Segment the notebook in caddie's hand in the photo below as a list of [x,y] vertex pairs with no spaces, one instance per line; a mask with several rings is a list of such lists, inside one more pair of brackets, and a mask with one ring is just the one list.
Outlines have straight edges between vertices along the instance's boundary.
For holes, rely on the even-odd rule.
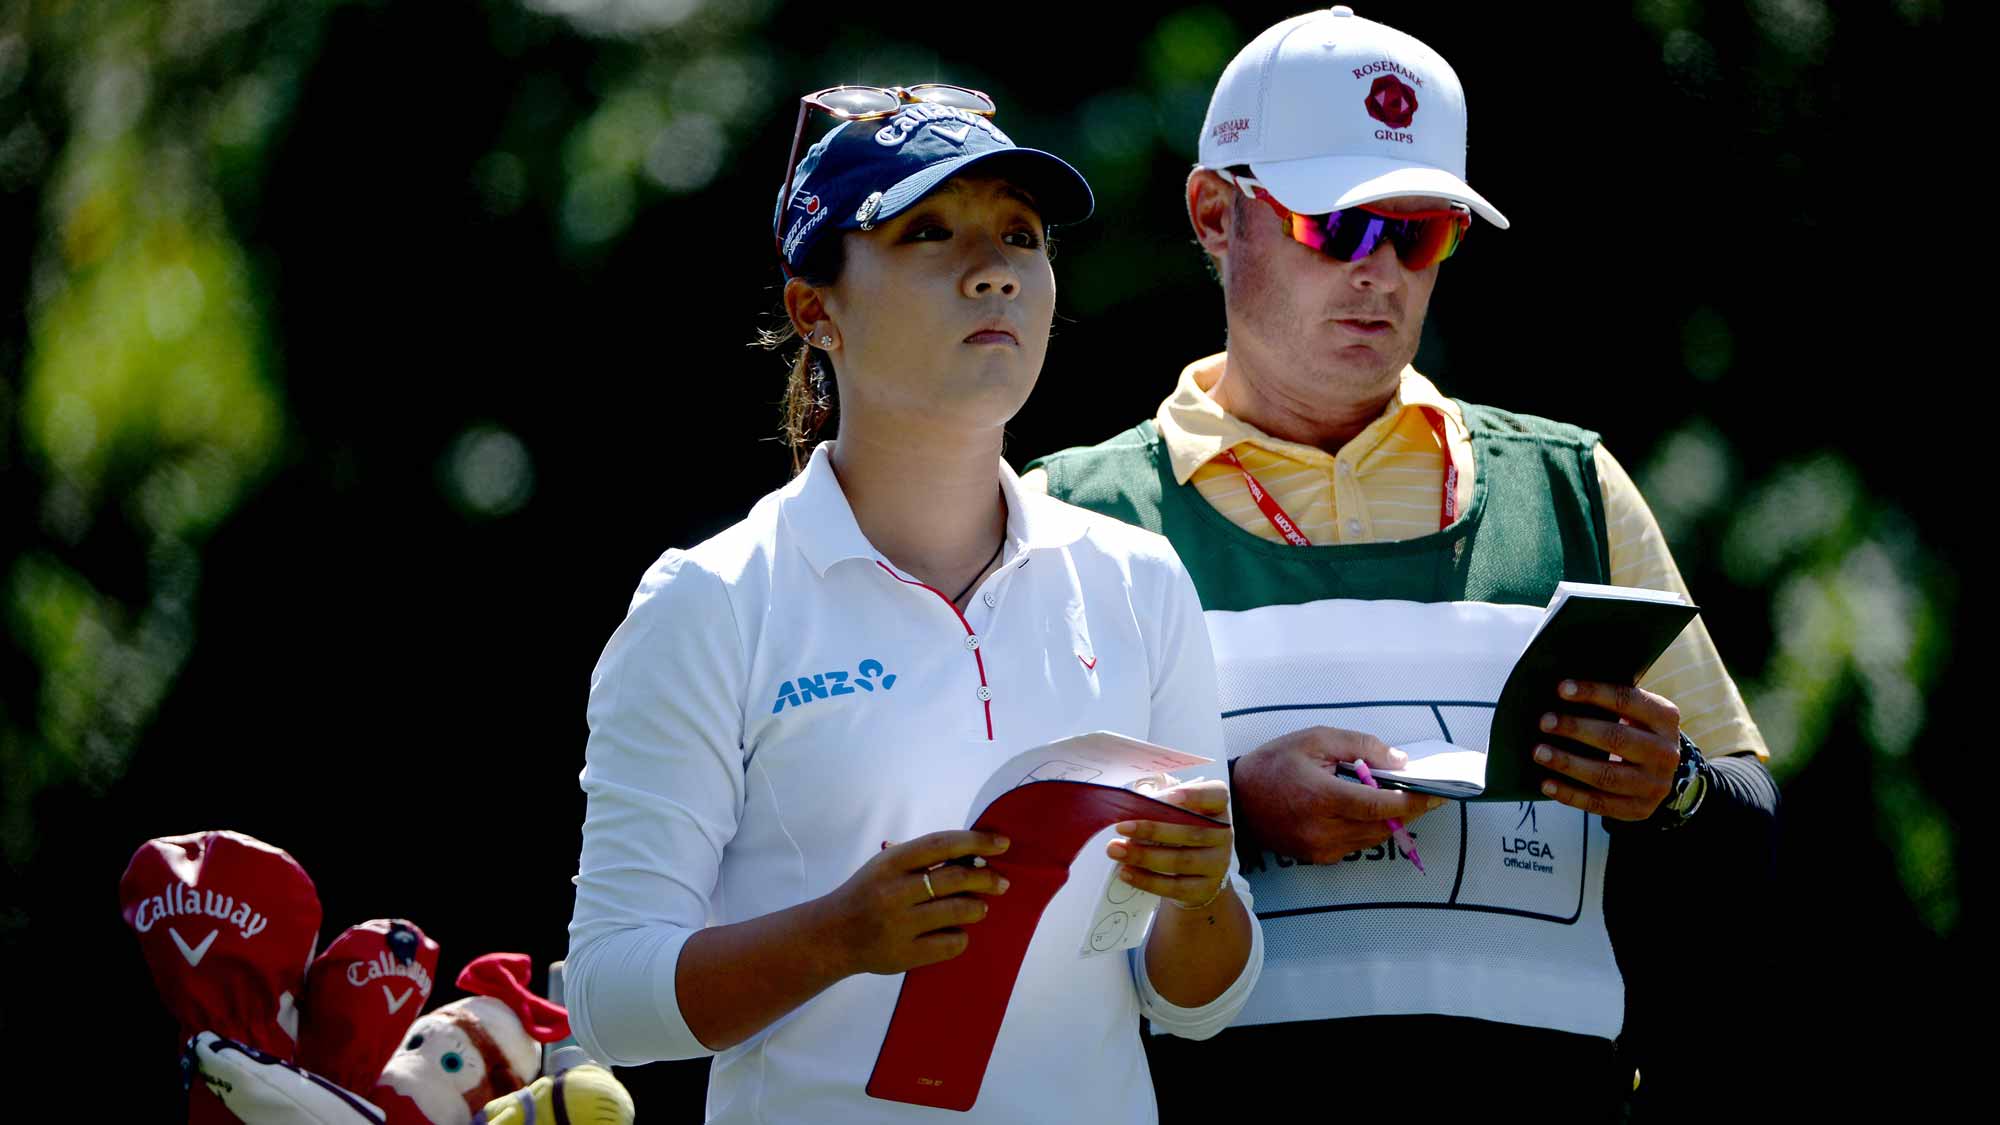
[[[1609,711],[1565,702],[1556,695],[1556,685],[1563,679],[1635,685],[1699,612],[1679,594],[1669,591],[1564,582],[1556,589],[1540,627],[1513,665],[1492,712],[1485,754],[1437,739],[1400,746],[1411,759],[1405,770],[1371,769],[1380,784],[1464,800],[1527,801],[1546,799],[1538,787],[1550,771],[1532,760],[1535,746],[1548,742],[1582,754],[1603,757],[1602,751],[1540,731],[1540,716],[1553,710],[1609,719]],[[1352,769],[1343,762],[1340,771],[1351,775]]]

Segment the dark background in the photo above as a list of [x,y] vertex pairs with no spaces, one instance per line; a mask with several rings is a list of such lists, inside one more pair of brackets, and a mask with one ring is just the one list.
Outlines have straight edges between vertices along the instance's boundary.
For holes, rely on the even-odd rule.
[[[722,529],[789,473],[775,430],[783,363],[746,345],[777,304],[768,218],[800,93],[841,82],[957,81],[993,92],[1010,135],[1076,162],[1099,192],[1098,216],[1060,239],[1058,324],[1039,391],[1011,428],[1010,460],[1102,438],[1151,413],[1185,363],[1223,346],[1221,304],[1187,232],[1180,195],[1209,88],[1234,50],[1299,4],[1159,5],[1118,20],[1059,3],[908,8],[648,0],[388,4],[248,0],[14,3],[0,17],[0,438],[0,949],[10,970],[0,1000],[7,1045],[89,1081],[95,1118],[168,1120],[177,1101],[174,1033],[117,909],[118,874],[144,839],[226,826],[287,848],[315,879],[326,911],[322,942],[368,917],[408,916],[444,946],[437,1003],[464,961],[494,949],[562,956],[578,842],[584,697],[591,665],[651,559]],[[1760,1027],[1719,1027],[1690,1053],[1749,1052],[1799,1102],[1837,1102],[1900,1072],[1875,1061],[1885,1031],[1910,1030],[1942,1074],[1959,1049],[1932,1036],[1955,1006],[1985,910],[1962,886],[1971,709],[1955,620],[1976,431],[1940,391],[1956,346],[1937,305],[1942,227],[1881,189],[1947,43],[1942,3],[1640,2],[1630,6],[1362,5],[1450,58],[1470,93],[1471,181],[1514,222],[1506,233],[1481,225],[1443,272],[1418,365],[1450,394],[1594,427],[1645,487],[1722,652],[1771,741],[1787,804],[1776,980]],[[623,1073],[649,1120],[693,1117],[704,1062]],[[1720,931],[1700,954],[1725,964],[1746,939]]]

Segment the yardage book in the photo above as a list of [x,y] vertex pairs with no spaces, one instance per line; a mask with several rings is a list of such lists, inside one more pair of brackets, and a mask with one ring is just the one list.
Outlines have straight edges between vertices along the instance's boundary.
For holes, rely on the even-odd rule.
[[[1534,746],[1548,741],[1583,754],[1600,754],[1592,748],[1545,734],[1539,729],[1540,716],[1555,709],[1610,718],[1608,711],[1560,701],[1554,690],[1562,678],[1634,685],[1699,613],[1682,595],[1669,591],[1563,581],[1552,595],[1542,622],[1512,666],[1492,712],[1484,752],[1438,738],[1399,744],[1411,761],[1404,770],[1374,769],[1371,774],[1385,787],[1401,788],[1463,800],[1532,801],[1544,799],[1538,787],[1548,771],[1532,760]],[[1351,768],[1342,762],[1341,772],[1352,775]]]

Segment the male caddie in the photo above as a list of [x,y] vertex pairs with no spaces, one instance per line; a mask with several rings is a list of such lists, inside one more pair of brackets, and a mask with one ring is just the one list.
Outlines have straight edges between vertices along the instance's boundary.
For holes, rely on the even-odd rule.
[[[1547,685],[1542,802],[1454,802],[1368,787],[1335,773],[1336,761],[1399,765],[1394,745],[1429,739],[1482,744],[1501,671],[1533,632],[1561,580],[1686,591],[1660,530],[1632,481],[1590,430],[1449,398],[1410,366],[1440,266],[1477,222],[1504,229],[1508,220],[1465,182],[1467,119],[1463,88],[1443,57],[1412,37],[1338,7],[1280,22],[1247,45],[1219,78],[1185,194],[1190,220],[1223,288],[1228,351],[1191,363],[1153,417],[1100,445],[1053,454],[1027,479],[1060,498],[1166,534],[1195,578],[1215,646],[1238,839],[1267,940],[1265,973],[1231,1032],[1181,1051],[1158,1043],[1154,1073],[1180,1090],[1205,1081],[1219,1107],[1293,1106],[1306,1090],[1330,1118],[1378,1104],[1401,1119],[1438,1119],[1449,1107],[1540,1121],[1615,1116],[1641,1076],[1639,1101],[1720,1095],[1734,1030],[1707,1021],[1741,1019],[1765,949],[1743,909],[1769,874],[1776,797],[1761,737],[1698,619],[1635,687],[1552,679]],[[1541,379],[1592,370],[1580,357],[1522,356]],[[1391,818],[1408,828],[1428,873],[1391,840]]]

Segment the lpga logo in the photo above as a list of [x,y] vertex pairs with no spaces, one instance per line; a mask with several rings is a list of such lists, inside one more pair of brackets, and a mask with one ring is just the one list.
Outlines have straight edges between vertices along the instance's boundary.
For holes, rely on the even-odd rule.
[[1527,826],[1527,830],[1532,833],[1539,833],[1537,807],[1535,802],[1521,801],[1519,805],[1522,811],[1521,819],[1517,822],[1515,831],[1520,831],[1523,826]]

